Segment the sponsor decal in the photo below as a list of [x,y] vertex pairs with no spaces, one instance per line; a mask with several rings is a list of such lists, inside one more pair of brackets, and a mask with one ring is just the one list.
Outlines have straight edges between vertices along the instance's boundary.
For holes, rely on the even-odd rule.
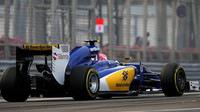
[[108,60],[108,63],[111,64],[115,64],[117,63],[113,60]]
[[96,51],[100,51],[100,48],[98,47],[94,47],[89,49],[91,50],[89,51],[93,51],[91,52]]
[[125,83],[116,83],[116,87],[129,87],[130,85],[131,84]]
[[122,76],[123,74],[123,81],[126,81],[128,77],[128,71],[123,71]]
[[110,90],[115,91],[128,91],[131,83],[134,78],[135,74],[135,69],[130,67],[131,68],[126,68],[118,71],[111,74],[110,75],[110,76],[106,78],[106,81]]
[[[53,75],[56,80],[60,85],[64,85],[65,77],[65,71],[70,57],[69,52],[63,52],[62,50],[63,46],[64,46],[66,45],[61,46],[63,45],[60,45],[60,48],[55,48],[57,47],[52,46],[52,71]],[[66,47],[68,46],[67,44]]]
[[23,45],[23,48],[27,50],[52,50],[52,46],[56,47],[57,48],[58,48],[58,44],[54,44],[50,45]]
[[58,60],[62,59],[60,60],[65,59],[69,59],[69,56],[67,55],[65,55],[54,52],[53,55],[53,59],[55,60],[59,59]]

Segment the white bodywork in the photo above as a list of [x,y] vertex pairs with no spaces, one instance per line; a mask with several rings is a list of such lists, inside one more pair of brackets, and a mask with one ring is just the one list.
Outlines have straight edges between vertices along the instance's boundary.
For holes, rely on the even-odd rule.
[[111,73],[111,74],[104,77],[100,79],[100,83],[101,81],[100,86],[100,90],[98,91],[111,91],[106,81],[107,78],[113,74],[115,73]]
[[200,88],[199,81],[189,81],[190,89],[192,91],[199,91],[199,86]]
[[61,85],[64,85],[65,77],[65,72],[69,59],[70,54],[69,52],[70,48],[69,50],[69,45],[60,45],[59,48],[57,48],[53,46],[52,47],[52,73],[57,82]]

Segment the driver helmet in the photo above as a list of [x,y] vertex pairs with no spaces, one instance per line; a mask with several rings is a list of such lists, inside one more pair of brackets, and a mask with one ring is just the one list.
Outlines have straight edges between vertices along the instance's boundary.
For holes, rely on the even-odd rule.
[[108,60],[106,55],[104,54],[99,54],[99,60],[102,61]]

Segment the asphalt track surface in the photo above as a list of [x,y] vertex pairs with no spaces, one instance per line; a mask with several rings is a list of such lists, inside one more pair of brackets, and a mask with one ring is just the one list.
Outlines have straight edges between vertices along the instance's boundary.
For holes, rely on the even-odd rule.
[[30,98],[25,102],[6,102],[4,99],[0,98],[0,112],[200,112],[200,92],[191,92],[189,93],[185,93],[183,96],[179,97],[166,97],[162,94],[141,94],[138,96],[115,97],[111,99],[103,99],[97,98],[96,100],[90,101],[74,101],[71,97],[57,98]]

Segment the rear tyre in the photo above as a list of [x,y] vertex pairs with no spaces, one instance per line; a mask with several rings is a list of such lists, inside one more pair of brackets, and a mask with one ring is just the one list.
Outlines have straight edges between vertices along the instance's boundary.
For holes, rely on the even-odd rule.
[[9,102],[21,102],[26,101],[30,94],[30,83],[26,83],[29,81],[24,81],[22,87],[19,83],[19,80],[17,80],[16,71],[16,67],[10,67],[5,70],[4,71],[0,80],[1,92],[3,98]]
[[70,74],[69,80],[70,90],[69,92],[71,96],[72,96],[74,100],[94,100],[97,96],[99,89],[99,77],[98,73],[93,67],[89,66],[78,66],[74,68],[73,68]]
[[178,64],[174,63],[170,63],[166,65],[165,65],[162,70],[161,75],[161,84],[163,92],[165,95],[166,96],[182,96],[186,88],[186,78],[185,73],[183,67]]

